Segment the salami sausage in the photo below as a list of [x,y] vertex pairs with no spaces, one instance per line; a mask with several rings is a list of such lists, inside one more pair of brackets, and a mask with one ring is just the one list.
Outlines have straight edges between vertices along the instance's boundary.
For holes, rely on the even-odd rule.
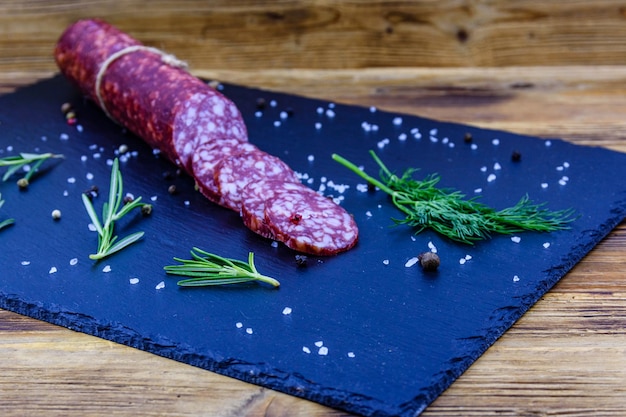
[[242,200],[241,212],[244,224],[251,230],[264,237],[272,239],[276,238],[271,229],[265,220],[265,213],[266,201],[273,198],[275,194],[284,191],[295,191],[301,193],[314,193],[315,191],[298,182],[286,182],[279,180],[266,180],[254,181],[247,184],[243,189],[241,194]]
[[218,163],[215,173],[215,181],[217,185],[221,199],[219,203],[231,209],[239,212],[241,209],[242,199],[241,195],[243,189],[248,183],[265,179],[277,179],[283,182],[299,182],[297,175],[288,165],[277,157],[260,150],[256,150],[251,152],[244,152],[224,158]]
[[328,198],[316,193],[304,193],[299,190],[282,189],[274,191],[274,196],[265,201],[265,222],[275,238],[294,250],[317,255],[334,255],[352,248],[358,241],[358,228],[352,216],[340,206]]
[[210,200],[219,204],[221,200],[219,190],[215,178],[216,166],[224,159],[232,155],[247,152],[251,152],[257,148],[250,143],[234,139],[223,139],[202,143],[196,147],[192,157],[192,172],[199,190],[202,194]]
[[260,235],[281,241],[294,250],[319,255],[333,255],[349,249],[355,245],[358,238],[358,230],[353,219],[343,208],[300,183],[297,174],[280,159],[262,151],[248,141],[248,133],[241,114],[233,102],[185,70],[183,63],[157,49],[148,47],[101,20],[81,20],[68,27],[58,41],[54,54],[61,72],[90,98],[111,118],[147,142],[152,148],[159,149],[168,159],[184,168],[196,181],[199,190],[210,200],[241,213],[245,225]]
[[235,138],[247,141],[247,133],[243,119],[235,105],[227,98],[182,68],[182,63],[156,49],[143,46],[136,40],[105,22],[97,20],[81,20],[68,27],[59,39],[54,53],[56,61],[62,73],[92,99],[113,119],[146,141],[151,147],[159,149],[167,158],[183,167],[190,173],[191,157],[196,143],[216,139]]

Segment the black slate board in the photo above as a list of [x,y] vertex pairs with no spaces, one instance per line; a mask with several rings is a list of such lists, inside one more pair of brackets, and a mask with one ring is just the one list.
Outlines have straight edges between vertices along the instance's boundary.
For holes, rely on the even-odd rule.
[[[316,190],[323,179],[348,186],[341,204],[353,213],[362,233],[358,247],[337,257],[309,259],[306,267],[298,267],[293,251],[256,236],[245,228],[236,214],[211,204],[194,191],[190,177],[163,178],[163,173],[176,168],[107,118],[58,75],[0,98],[0,157],[22,152],[57,152],[66,155],[63,161],[48,162],[27,191],[19,192],[12,179],[0,186],[5,203],[0,218],[14,217],[16,224],[0,232],[0,307],[360,415],[411,416],[419,414],[556,282],[626,216],[626,155],[616,152],[430,120],[228,85],[222,91],[237,103],[246,119],[252,142],[287,161],[295,170],[309,175]],[[523,233],[519,244],[502,235],[472,247],[454,243],[427,231],[414,237],[410,228],[391,226],[397,212],[384,194],[358,191],[361,180],[329,158],[334,151],[376,173],[367,150],[375,149],[388,166],[400,173],[409,167],[420,167],[422,174],[441,173],[441,185],[454,187],[497,208],[514,205],[524,193],[553,209],[574,208],[580,215],[571,230],[549,234]],[[144,229],[144,240],[99,264],[89,260],[97,240],[80,200],[80,193],[96,184],[106,194],[111,160],[122,143],[137,153],[121,164],[126,191],[152,201],[155,210],[150,218],[124,220],[117,231],[122,235]],[[162,270],[176,256],[186,257],[192,246],[243,260],[253,250],[259,270],[282,281],[280,290],[255,285],[236,288],[181,289]],[[429,249],[429,242],[436,247],[443,262],[437,275],[425,275],[417,266],[405,267],[407,260]],[[80,129],[67,125],[59,107],[69,101],[78,110]],[[269,105],[258,115],[256,100],[263,97]],[[50,214],[53,209],[62,210],[62,220],[54,222]],[[523,154],[520,163],[510,161],[513,149]],[[177,184],[178,194],[168,194],[169,184]],[[473,134],[472,144],[464,143],[465,132]],[[320,355],[320,344],[329,351]],[[96,199],[97,208],[106,196]]]

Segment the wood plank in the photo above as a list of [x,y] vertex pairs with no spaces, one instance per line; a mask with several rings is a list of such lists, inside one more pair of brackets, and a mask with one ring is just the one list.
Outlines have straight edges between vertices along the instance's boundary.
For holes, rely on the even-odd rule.
[[[580,263],[425,411],[424,416],[553,415],[572,416],[581,415],[622,416],[626,408],[626,286],[623,276],[626,264],[626,224],[621,225]],[[0,398],[4,415],[62,414],[69,416],[99,415],[222,416],[346,416],[322,406],[180,364],[139,351],[0,310],[0,368]],[[372,105],[449,120],[546,136],[563,136],[572,142],[596,144],[626,151],[623,110],[626,67],[583,67],[535,68],[372,69],[357,71],[198,71],[212,78],[367,106]],[[38,72],[0,73],[0,91],[4,92],[50,73]],[[449,92],[458,92],[458,98],[450,100]]]
[[623,65],[626,49],[625,6],[617,0],[584,0],[464,1],[452,0],[352,1],[348,0],[307,2],[302,0],[282,0],[266,4],[251,0],[240,1],[216,0],[151,1],[149,8],[140,0],[75,1],[7,0],[0,3],[0,71],[10,71],[20,66],[36,70],[51,70],[51,56],[54,42],[69,23],[83,17],[102,17],[147,43],[189,60],[192,67],[221,69],[288,68],[338,69],[376,67],[427,67],[559,65],[583,65],[592,62],[598,65]]

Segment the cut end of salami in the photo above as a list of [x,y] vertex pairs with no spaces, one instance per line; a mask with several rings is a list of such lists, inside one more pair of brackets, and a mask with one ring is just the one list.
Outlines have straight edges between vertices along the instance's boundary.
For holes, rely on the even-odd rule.
[[358,228],[352,216],[342,207],[336,204],[328,198],[314,192],[303,192],[299,190],[282,190],[277,192],[265,202],[265,221],[275,238],[294,250],[316,255],[334,255],[350,249],[356,245],[358,238]]

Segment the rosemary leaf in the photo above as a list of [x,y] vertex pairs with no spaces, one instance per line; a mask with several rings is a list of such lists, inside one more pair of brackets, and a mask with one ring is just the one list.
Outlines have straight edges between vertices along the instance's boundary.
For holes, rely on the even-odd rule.
[[98,218],[96,211],[90,198],[85,194],[82,195],[82,202],[92,223],[95,227],[98,234],[98,244],[97,253],[88,255],[90,259],[99,260],[109,256],[125,248],[143,237],[144,232],[137,232],[120,239],[114,234],[115,222],[119,220],[136,208],[142,208],[149,205],[141,202],[141,197],[124,204],[123,184],[117,157],[113,162],[111,171],[109,195],[107,201],[103,203],[102,212],[102,221]]
[[29,165],[31,165],[29,170],[26,173],[22,179],[22,183],[27,185],[34,174],[45,161],[56,158],[63,158],[63,155],[50,153],[37,154],[33,153],[21,153],[17,155],[0,158],[0,167],[8,166],[9,167],[2,178],[3,182],[7,180],[19,170]]
[[569,223],[575,220],[575,212],[571,209],[552,211],[545,208],[545,203],[539,204],[532,203],[527,195],[522,197],[516,205],[498,211],[479,202],[477,197],[466,199],[464,194],[456,190],[436,187],[440,180],[439,175],[430,175],[420,181],[412,178],[417,169],[409,168],[400,176],[393,174],[373,151],[369,152],[380,168],[379,179],[370,176],[354,164],[339,155],[333,154],[333,159],[390,196],[393,203],[406,217],[399,219],[391,219],[397,224],[405,224],[414,228],[417,234],[428,228],[455,241],[469,244],[489,238],[493,233],[509,234],[527,231],[547,232],[566,229]]
[[226,258],[194,247],[191,251],[191,259],[173,258],[180,264],[164,266],[164,269],[168,274],[182,276],[188,278],[178,281],[177,285],[187,287],[210,286],[236,284],[246,283],[255,281],[267,283],[274,287],[279,287],[280,283],[273,278],[260,274],[256,268],[254,261],[254,255],[251,251],[248,256],[248,262],[230,258]]
[[[0,230],[14,223],[14,219],[5,219],[4,221],[0,222]],[[0,208],[3,206],[5,201],[2,199],[2,195],[0,193]]]

